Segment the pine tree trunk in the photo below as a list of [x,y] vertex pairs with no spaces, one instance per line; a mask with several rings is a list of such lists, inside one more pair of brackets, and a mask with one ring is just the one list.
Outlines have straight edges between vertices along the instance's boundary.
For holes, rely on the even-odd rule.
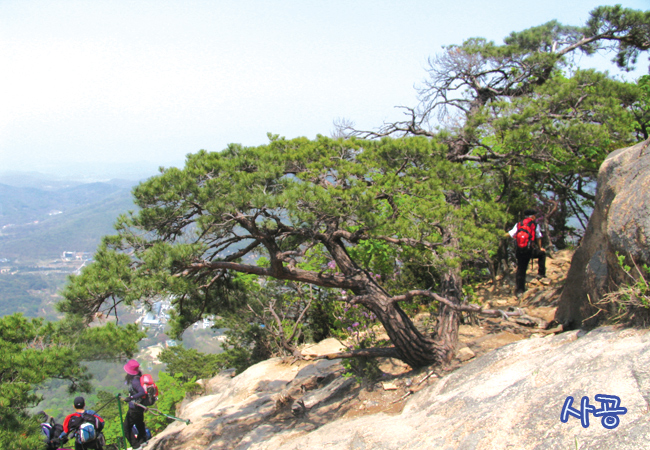
[[[559,201],[558,210],[548,219],[550,224],[554,230],[554,241],[552,242],[559,251],[567,247],[570,230],[567,224],[568,219],[570,215],[568,195],[564,189],[560,190],[558,190],[559,194]],[[548,241],[543,244],[548,247],[551,242],[549,237],[546,233],[545,237]]]
[[[436,340],[440,342],[443,347],[448,360],[451,360],[456,351],[458,343],[458,333],[461,316],[461,313],[447,305],[440,304],[438,311],[438,320],[436,334]],[[456,304],[460,304],[462,296],[462,279],[460,266],[455,267],[449,267],[447,271],[442,275],[441,286],[441,296],[446,298]],[[446,231],[448,233],[449,247],[447,257],[452,258],[456,256],[453,249],[458,249],[460,245],[458,238],[455,237],[458,232],[455,226],[449,225]]]
[[425,336],[417,329],[411,320],[396,302],[390,302],[388,297],[381,298],[374,297],[372,303],[364,303],[377,317],[384,327],[401,360],[415,368],[446,362],[449,358],[447,347],[436,340]]
[[[438,312],[438,321],[436,333],[436,338],[445,349],[447,355],[450,360],[455,352],[458,344],[458,333],[461,313],[444,304],[440,304]],[[460,269],[450,269],[447,273],[443,275],[441,295],[456,304],[460,304],[462,289],[462,279],[460,275]]]
[[[370,277],[360,277],[358,287],[352,289],[357,297],[357,302],[367,308],[375,314],[384,327],[400,359],[414,368],[418,368],[435,364],[439,365],[450,361],[453,356],[458,334],[458,327],[459,317],[455,310],[445,307],[446,312],[442,313],[443,307],[440,308],[441,314],[439,324],[443,323],[444,332],[438,331],[438,338],[427,337],[418,330],[408,316],[401,308],[397,302]],[[330,242],[326,244],[331,254],[338,256],[337,263],[344,268],[348,261],[350,270],[358,271],[345,251],[343,244]],[[454,276],[446,291],[451,292],[460,286],[459,281],[460,277]],[[442,317],[445,313],[450,317]],[[454,301],[459,301],[456,296]]]
[[415,326],[409,317],[401,308],[397,302],[393,301],[389,295],[375,283],[365,287],[363,296],[359,302],[375,314],[384,327],[395,349],[398,358],[408,364],[413,368],[417,368],[447,362],[450,358],[448,346],[436,339],[423,335]]

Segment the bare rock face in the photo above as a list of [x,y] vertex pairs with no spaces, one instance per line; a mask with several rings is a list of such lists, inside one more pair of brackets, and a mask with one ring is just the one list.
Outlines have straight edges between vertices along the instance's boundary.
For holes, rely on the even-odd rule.
[[[440,380],[437,384],[418,391],[399,415],[378,414],[331,422],[309,433],[298,434],[289,430],[270,436],[262,442],[251,442],[247,449],[297,450],[306,448],[336,450],[363,449],[401,449],[482,450],[503,449],[536,450],[577,448],[632,450],[647,448],[650,435],[647,416],[650,381],[650,334],[644,330],[600,328],[591,332],[573,331],[554,336],[522,340],[503,347],[476,359]],[[594,399],[598,394],[619,397],[621,407],[626,409],[625,414],[618,415],[619,423],[614,429],[604,428],[600,417],[589,414],[589,426],[584,428],[579,418],[569,415],[566,422],[561,421],[561,413],[568,395],[574,398],[572,408],[580,410],[581,398],[587,397],[591,406],[600,409],[604,405]]]
[[[147,448],[154,450],[189,449],[210,449],[215,450],[244,449],[255,443],[264,441],[273,435],[288,428],[304,431],[315,428],[310,422],[302,419],[309,411],[344,395],[353,383],[353,379],[342,377],[343,368],[340,359],[311,361],[296,361],[292,364],[280,358],[272,358],[252,366],[234,378],[231,370],[222,373],[204,383],[208,394],[193,400],[184,402],[178,415],[192,423],[174,422],[154,438]],[[330,338],[306,349],[308,354],[314,356],[335,352],[344,348],[338,340]],[[300,426],[290,426],[300,420]]]
[[[187,403],[178,414],[193,421],[189,426],[177,421],[146,445],[151,450],[209,450],[396,449],[486,450],[501,449],[536,450],[575,448],[631,450],[647,448],[650,437],[648,414],[650,407],[650,334],[647,330],[604,328],[588,331],[571,331],[558,335],[520,340],[479,357],[410,396],[401,412],[391,414],[383,412],[359,416],[331,414],[352,401],[350,392],[346,390],[347,379],[340,376],[340,362],[335,360],[303,361],[297,366],[283,363],[278,359],[262,362],[233,378],[226,376],[214,378],[214,393]],[[613,409],[597,400],[596,395],[615,396],[621,400],[618,409],[626,408],[613,429],[603,426],[602,417],[589,413],[589,426],[585,428],[580,419],[570,415],[562,423],[561,416],[567,397],[573,397],[572,410],[580,412],[582,398],[587,397],[589,405],[597,409]],[[294,414],[295,400],[301,400],[306,411]],[[319,401],[331,406],[318,408]]]
[[623,281],[625,276],[618,264],[617,253],[633,259],[637,264],[650,263],[650,139],[634,146],[618,150],[610,154],[600,167],[595,206],[582,243],[575,253],[563,292],[559,301],[556,320],[564,325],[564,329],[591,328],[596,326],[603,315],[594,315],[599,311],[591,305],[597,302],[604,294],[613,290]]

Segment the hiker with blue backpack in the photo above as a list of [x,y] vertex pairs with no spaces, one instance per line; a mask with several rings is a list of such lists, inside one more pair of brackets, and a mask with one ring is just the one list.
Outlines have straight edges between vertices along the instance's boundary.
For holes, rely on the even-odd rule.
[[35,416],[41,419],[41,430],[45,437],[45,450],[59,450],[60,436],[63,432],[63,426],[55,421],[54,417],[50,416],[43,411],[39,411]]
[[516,286],[515,295],[519,298],[526,290],[526,274],[530,260],[533,259],[538,259],[538,277],[543,278],[546,276],[546,252],[542,245],[542,235],[541,228],[537,223],[537,211],[530,209],[524,211],[524,219],[516,224],[508,233],[510,237],[514,238],[516,243],[516,249],[515,254],[517,261]]
[[67,416],[63,423],[63,432],[52,443],[56,445],[66,443],[69,439],[74,438],[75,446],[75,450],[103,450],[103,446],[105,442],[104,436],[101,432],[104,426],[104,420],[94,411],[85,409],[85,399],[82,397],[75,397],[74,402],[75,412]]

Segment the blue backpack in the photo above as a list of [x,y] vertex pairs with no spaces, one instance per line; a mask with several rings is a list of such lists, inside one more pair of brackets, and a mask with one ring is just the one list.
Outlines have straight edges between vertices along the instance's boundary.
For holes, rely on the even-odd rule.
[[47,449],[55,449],[59,446],[54,446],[51,441],[59,437],[63,431],[63,427],[62,424],[57,424],[52,417],[46,422],[41,423],[41,430],[45,437],[45,441],[47,445]]
[[77,438],[78,442],[83,443],[81,444],[88,443],[94,441],[97,437],[97,432],[95,426],[90,422],[83,422],[79,427],[77,434]]

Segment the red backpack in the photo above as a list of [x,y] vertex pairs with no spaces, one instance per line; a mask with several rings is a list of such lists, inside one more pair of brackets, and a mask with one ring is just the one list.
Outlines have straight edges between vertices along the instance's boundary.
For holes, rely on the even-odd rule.
[[76,412],[69,415],[64,419],[63,430],[68,430],[69,434],[73,434],[76,435],[76,442],[82,444],[82,445],[103,438],[101,434],[105,424],[103,418],[93,411],[91,410],[86,410],[85,412],[81,413]]
[[143,388],[147,394],[140,402],[144,406],[150,406],[154,405],[159,395],[158,388],[153,379],[152,375],[148,374],[145,374],[140,377],[140,383]]
[[535,239],[535,232],[536,224],[534,218],[530,217],[525,219],[518,223],[517,231],[514,236],[518,248],[523,249],[530,249]]

